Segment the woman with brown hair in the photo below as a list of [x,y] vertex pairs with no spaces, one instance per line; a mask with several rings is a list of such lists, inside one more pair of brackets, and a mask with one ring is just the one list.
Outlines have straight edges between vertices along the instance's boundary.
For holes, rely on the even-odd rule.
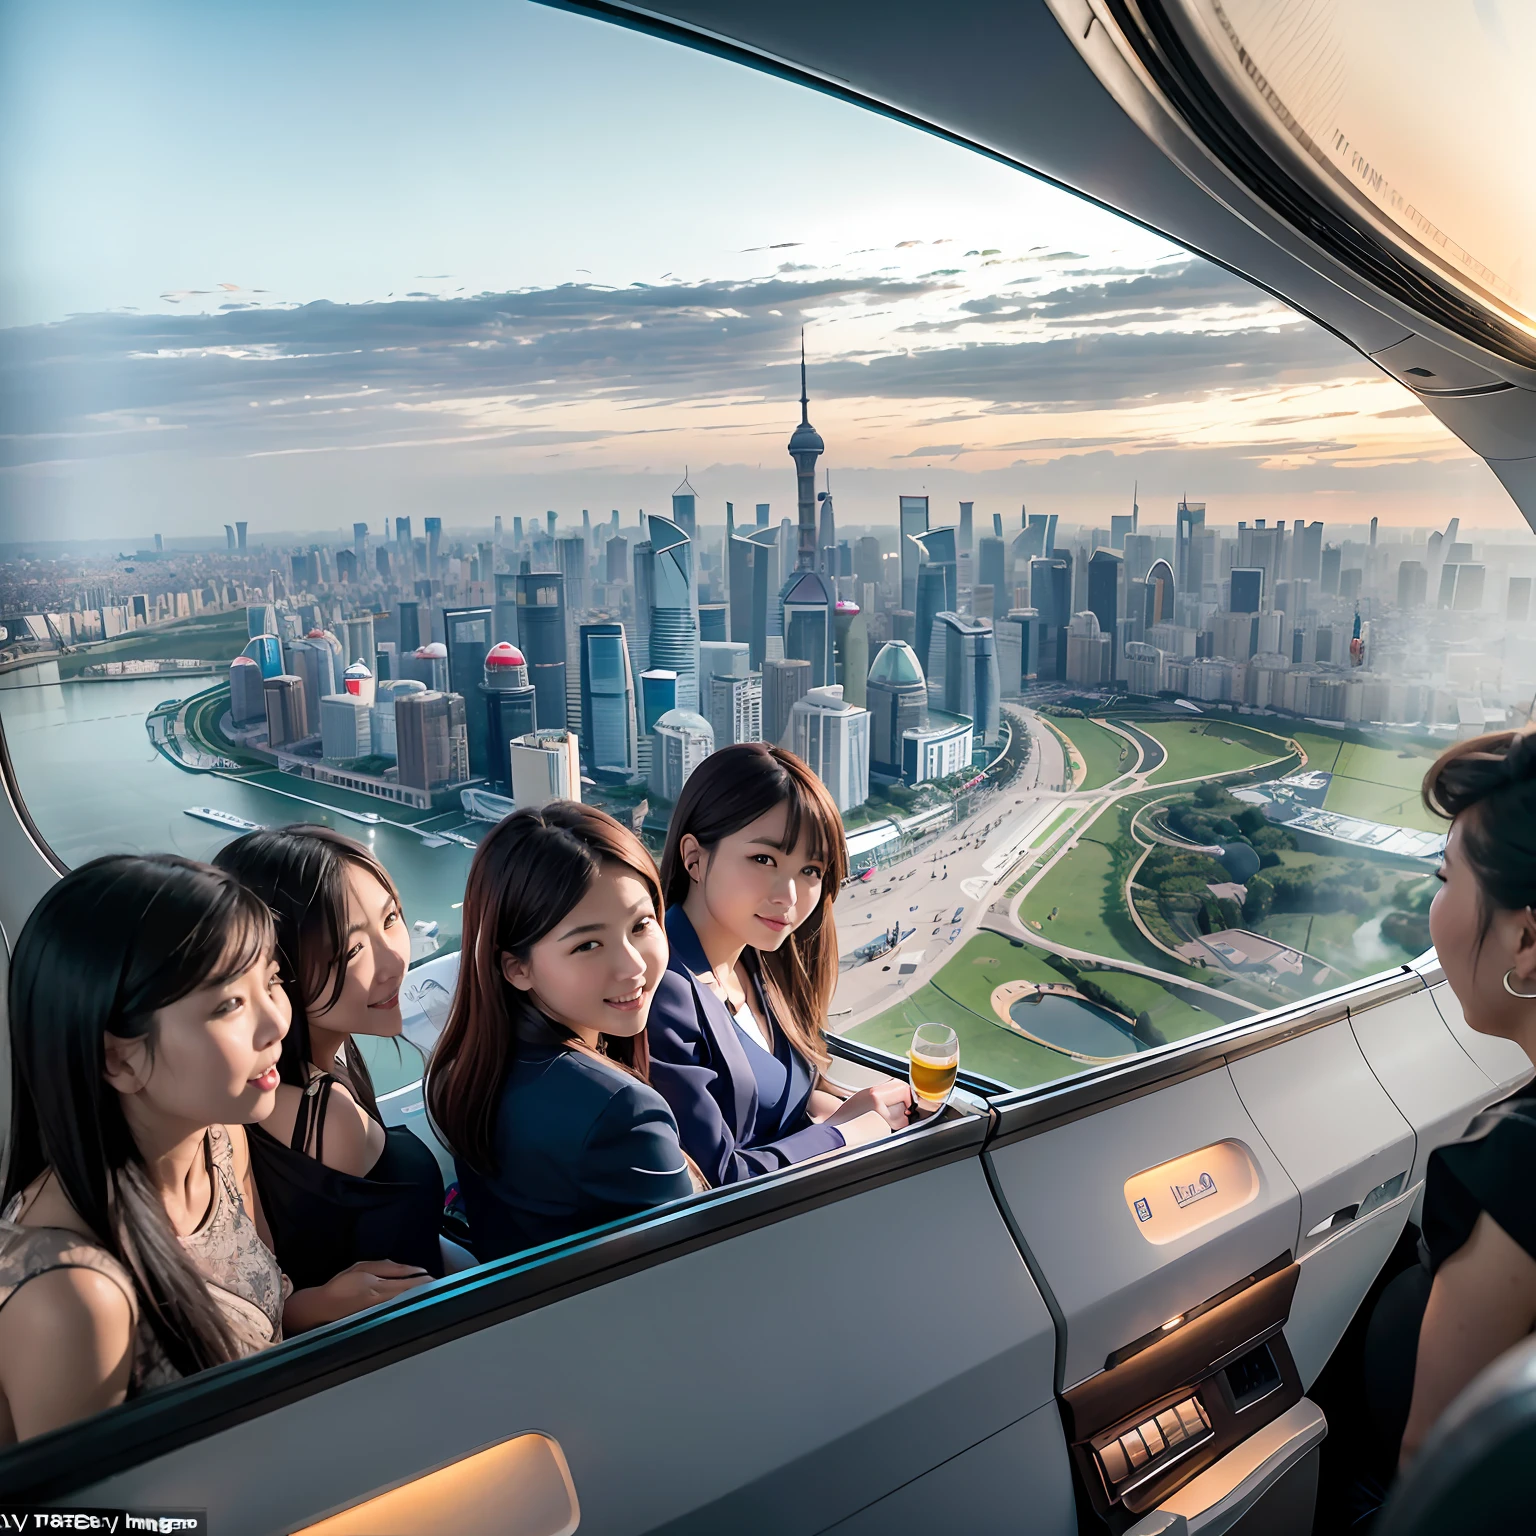
[[831,905],[848,869],[842,819],[822,783],[802,760],[780,748],[752,742],[724,748],[709,756],[688,778],[672,815],[661,866],[672,961],[657,993],[648,1030],[653,1081],[677,1117],[683,1146],[713,1185],[731,1183],[886,1135],[907,1122],[911,1090],[897,1080],[843,1097],[818,1076],[828,1061],[822,1030],[839,969]]
[[646,1021],[668,958],[655,865],[634,834],[594,807],[559,801],[506,816],[478,846],[465,887],[461,967],[450,1014],[428,1069],[426,1099],[433,1121],[453,1153],[476,1250],[481,1259],[495,1258],[582,1231],[688,1195],[697,1188],[665,1101],[647,1084]]

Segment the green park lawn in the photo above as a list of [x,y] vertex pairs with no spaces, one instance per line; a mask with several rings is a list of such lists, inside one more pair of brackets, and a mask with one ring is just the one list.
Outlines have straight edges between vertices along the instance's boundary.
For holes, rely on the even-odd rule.
[[1188,1003],[1150,978],[1123,972],[1098,971],[1089,973],[1092,981],[1119,1004],[1120,1010],[1134,1017],[1145,1011],[1149,1014],[1157,1031],[1163,1039],[1170,1041],[1189,1038],[1216,1027],[1223,1022],[1220,1017]]
[[1074,790],[1090,790],[1102,787],[1120,775],[1134,760],[1134,750],[1129,742],[1090,719],[1062,718],[1052,717],[1051,723],[1071,739],[1078,749],[1086,765],[1087,775],[1084,782],[1073,786]]
[[960,1041],[961,1067],[1018,1087],[1035,1086],[1082,1069],[1068,1057],[1009,1032],[997,1022],[989,1004],[992,991],[1004,981],[1019,979],[1061,981],[1061,976],[1046,964],[1041,952],[990,932],[977,933],[932,979],[886,1011],[845,1032],[852,1039],[905,1057],[917,1024],[939,1021],[955,1029]]
[[1284,740],[1246,727],[1235,727],[1218,720],[1201,720],[1186,724],[1181,721],[1140,722],[1138,728],[1158,740],[1168,754],[1164,763],[1148,778],[1151,785],[1236,772],[1284,755],[1288,749]]
[[1402,744],[1362,742],[1308,728],[1294,733],[1308,756],[1307,770],[1329,772],[1333,775],[1324,808],[1339,814],[1425,831],[1444,832],[1446,824],[1425,809],[1419,796],[1423,775],[1437,755],[1435,747],[1406,742]]

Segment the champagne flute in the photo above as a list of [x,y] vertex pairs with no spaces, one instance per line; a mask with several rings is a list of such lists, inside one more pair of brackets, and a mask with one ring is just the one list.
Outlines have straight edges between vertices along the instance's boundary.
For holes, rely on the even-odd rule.
[[956,1032],[950,1027],[937,1023],[924,1023],[916,1029],[909,1052],[909,1078],[912,1090],[914,1118],[927,1118],[939,1112],[947,1101],[956,1081],[959,1058],[959,1044]]

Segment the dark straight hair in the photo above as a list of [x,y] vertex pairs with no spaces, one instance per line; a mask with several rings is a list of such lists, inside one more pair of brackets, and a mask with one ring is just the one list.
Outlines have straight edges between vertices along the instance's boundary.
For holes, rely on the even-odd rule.
[[1477,880],[1480,908],[1479,945],[1487,933],[1496,908],[1517,911],[1536,904],[1536,729],[1483,734],[1451,745],[1430,767],[1423,782],[1422,797],[1429,811],[1461,825],[1460,849]]
[[[312,1055],[311,1016],[335,1005],[345,985],[348,963],[348,867],[358,868],[371,875],[399,906],[399,893],[383,864],[363,845],[324,826],[303,824],[248,833],[227,844],[215,857],[214,864],[241,882],[266,904],[275,919],[280,976],[292,1006],[292,1023],[282,1046],[279,1073],[283,1083],[306,1088]],[[346,1071],[359,1103],[374,1120],[381,1120],[371,1076],[361,1054],[349,1034],[342,1053]]]
[[[430,1116],[448,1147],[475,1168],[494,1174],[497,1170],[494,1146],[496,1112],[505,1080],[522,1040],[541,1041],[586,1051],[578,1037],[540,1012],[526,993],[507,982],[502,969],[503,954],[522,959],[578,905],[603,870],[622,869],[641,879],[661,916],[661,893],[654,862],[637,837],[608,814],[577,802],[553,801],[540,809],[517,810],[502,820],[478,846],[468,874],[463,905],[460,971],[449,1015],[428,1067],[425,1097]],[[606,1057],[642,1080],[649,1078],[646,1034],[601,1038]]]
[[2,1204],[7,1204],[49,1168],[77,1216],[132,1277],[140,1308],[170,1363],[184,1376],[237,1357],[238,1350],[204,1278],[189,1259],[151,1182],[115,1090],[105,1081],[105,1035],[144,1040],[153,1053],[156,1013],[192,993],[236,978],[272,950],[272,923],[266,908],[238,882],[209,866],[173,856],[112,855],[72,870],[42,897],[18,937],[10,969],[9,1000],[13,1103]]
[[742,743],[714,751],[687,779],[671,817],[661,863],[662,890],[668,905],[683,905],[692,883],[679,851],[683,835],[692,834],[710,855],[721,841],[782,804],[787,807],[783,851],[794,850],[804,829],[813,854],[824,866],[821,896],[815,908],[776,951],[751,950],[771,1008],[786,1034],[802,1055],[821,1068],[830,1060],[824,1041],[824,1023],[838,976],[838,948],[831,906],[847,873],[847,851],[842,818],[824,785],[804,761],[784,749],[763,743]]

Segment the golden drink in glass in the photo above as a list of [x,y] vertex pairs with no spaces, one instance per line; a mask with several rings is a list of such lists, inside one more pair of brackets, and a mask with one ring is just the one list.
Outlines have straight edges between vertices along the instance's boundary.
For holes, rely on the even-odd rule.
[[940,1024],[930,1023],[917,1027],[909,1052],[909,1078],[912,1090],[914,1114],[926,1117],[935,1113],[944,1106],[955,1084],[959,1060],[959,1043],[955,1030]]

